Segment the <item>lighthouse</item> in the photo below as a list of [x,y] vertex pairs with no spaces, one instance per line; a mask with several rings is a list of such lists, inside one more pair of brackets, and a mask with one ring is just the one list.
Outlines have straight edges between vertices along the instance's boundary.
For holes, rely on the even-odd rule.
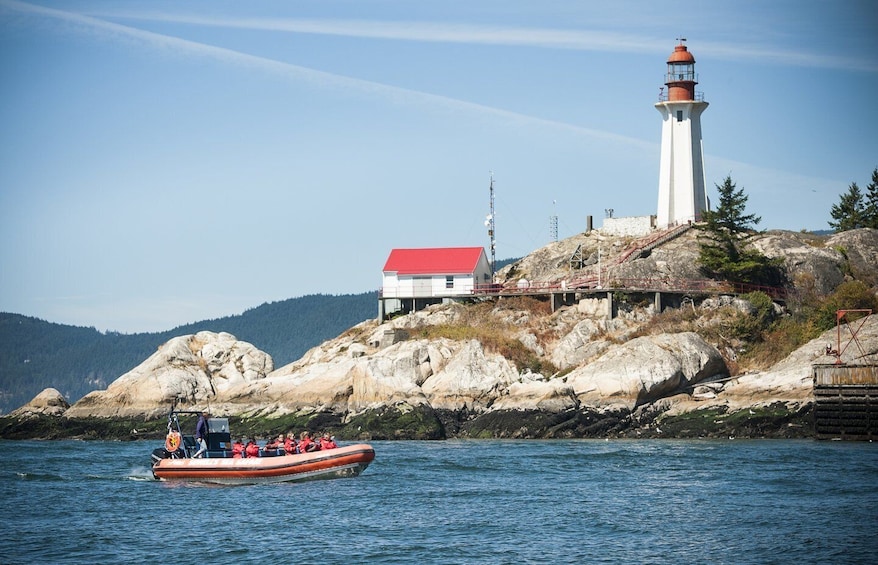
[[667,61],[666,88],[661,90],[660,101],[654,105],[662,116],[661,158],[660,162],[658,206],[656,224],[659,229],[700,220],[702,212],[708,209],[704,176],[701,123],[699,118],[709,104],[703,100],[703,94],[695,91],[697,76],[694,69],[695,58],[688,50],[682,37]]

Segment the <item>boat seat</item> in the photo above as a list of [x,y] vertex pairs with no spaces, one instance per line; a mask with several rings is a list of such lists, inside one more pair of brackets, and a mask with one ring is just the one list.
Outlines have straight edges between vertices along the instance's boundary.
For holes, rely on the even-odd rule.
[[198,446],[194,436],[190,435],[182,435],[182,451],[184,451],[187,457],[191,457],[198,450]]

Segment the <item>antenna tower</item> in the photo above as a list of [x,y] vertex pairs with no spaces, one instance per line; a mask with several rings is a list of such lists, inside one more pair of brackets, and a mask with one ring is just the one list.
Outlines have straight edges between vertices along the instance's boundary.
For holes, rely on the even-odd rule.
[[556,201],[553,199],[553,213],[549,219],[549,229],[550,237],[552,242],[558,242],[558,217],[555,208]]
[[496,250],[495,227],[494,196],[494,188],[493,173],[491,170],[490,175],[489,193],[490,191],[489,213],[485,221],[485,225],[488,229],[488,235],[490,240],[491,260],[492,282],[494,281],[494,276],[496,272]]

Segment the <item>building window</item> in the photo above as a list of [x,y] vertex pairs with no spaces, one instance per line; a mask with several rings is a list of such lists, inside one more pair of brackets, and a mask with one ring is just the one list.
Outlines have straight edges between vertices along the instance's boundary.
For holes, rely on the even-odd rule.
[[682,110],[678,110],[676,113],[676,117],[678,122],[682,122],[683,120],[683,112]]
[[453,276],[446,276],[445,287],[447,289],[452,289],[454,286],[454,280]]

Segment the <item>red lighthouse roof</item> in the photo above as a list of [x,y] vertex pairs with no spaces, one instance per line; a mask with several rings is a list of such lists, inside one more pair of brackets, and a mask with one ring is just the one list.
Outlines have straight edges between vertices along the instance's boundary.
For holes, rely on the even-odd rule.
[[686,46],[681,43],[675,47],[674,52],[670,56],[667,62],[670,64],[675,63],[695,63],[695,59],[693,55],[689,52]]

